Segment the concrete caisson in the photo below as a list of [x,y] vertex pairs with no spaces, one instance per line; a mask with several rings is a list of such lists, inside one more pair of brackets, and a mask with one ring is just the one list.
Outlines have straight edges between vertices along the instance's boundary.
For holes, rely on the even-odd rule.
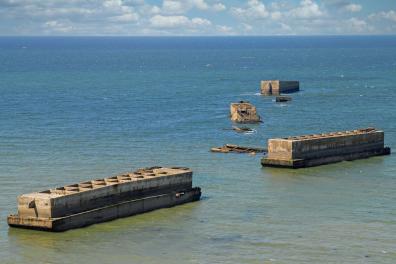
[[261,162],[263,166],[298,168],[314,166],[337,162],[347,160],[354,160],[374,156],[390,154],[390,148],[384,146],[384,132],[373,128],[368,128],[357,130],[329,133],[272,139],[268,139],[268,154]]
[[279,95],[283,93],[290,93],[299,91],[299,81],[290,81],[270,80],[264,80],[262,81],[261,82],[261,94],[266,95]]
[[134,172],[122,174],[107,178],[88,181],[34,193],[24,194],[18,197],[18,214],[8,216],[8,224],[11,226],[52,231],[64,231],[72,228],[76,228],[98,223],[166,207],[199,200],[201,194],[200,187],[192,188],[192,171],[187,168],[176,167],[172,168],[153,167],[138,170]]
[[241,101],[237,103],[231,103],[230,108],[230,117],[232,121],[239,123],[256,123],[261,122],[261,119],[257,112],[256,107],[250,103],[246,101]]

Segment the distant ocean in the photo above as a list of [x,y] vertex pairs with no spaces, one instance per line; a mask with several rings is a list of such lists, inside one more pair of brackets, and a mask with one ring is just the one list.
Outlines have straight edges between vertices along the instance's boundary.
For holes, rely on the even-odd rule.
[[[268,138],[274,137],[353,129],[372,126],[385,130],[386,145],[396,150],[396,36],[331,36],[327,37],[45,37],[0,37],[0,263],[7,263],[314,263],[396,263],[396,155],[387,156],[298,170],[262,168],[258,156],[209,153],[209,148],[229,143],[252,146],[265,146]],[[203,190],[203,201],[61,233],[48,233],[8,228],[5,216],[16,211],[16,197],[20,194],[104,176],[141,167],[154,165],[191,167],[194,171],[194,184]],[[228,118],[229,103],[245,99],[255,104],[265,123],[251,126],[258,132],[248,135],[241,134],[228,130],[232,125]],[[302,91],[291,95],[294,101],[286,104],[276,104],[273,97],[259,96],[259,82],[263,79],[299,80]]]

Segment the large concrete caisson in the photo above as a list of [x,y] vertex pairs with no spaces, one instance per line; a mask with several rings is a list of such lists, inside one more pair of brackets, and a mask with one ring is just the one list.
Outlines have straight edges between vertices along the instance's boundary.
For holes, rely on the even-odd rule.
[[263,80],[265,81],[261,81],[261,94],[266,95],[279,95],[283,93],[290,93],[299,91],[299,81],[290,81],[270,80]]
[[230,108],[230,117],[232,121],[239,123],[256,123],[261,122],[261,118],[260,117],[257,113],[256,107],[254,106],[250,103],[246,101],[241,101],[237,103],[231,103]]
[[300,136],[268,140],[268,153],[267,157],[263,158],[261,162],[263,166],[283,167],[296,168],[315,166],[347,160],[354,160],[374,156],[390,154],[390,148],[384,146],[384,132],[373,128],[367,128],[358,130],[339,132]]
[[187,168],[176,167],[172,168],[153,167],[138,170],[134,172],[122,174],[107,178],[88,181],[80,183],[34,193],[24,194],[18,197],[18,214],[8,216],[8,224],[11,226],[52,231],[61,231],[85,226],[162,208],[199,200],[201,195],[200,187],[192,188],[192,171]]

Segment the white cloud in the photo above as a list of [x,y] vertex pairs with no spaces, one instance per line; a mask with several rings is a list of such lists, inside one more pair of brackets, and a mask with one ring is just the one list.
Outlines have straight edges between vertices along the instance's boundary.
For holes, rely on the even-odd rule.
[[182,1],[176,0],[164,0],[162,4],[161,13],[166,14],[184,14],[188,11],[194,8],[196,8],[200,10],[208,10],[210,7],[208,3],[204,0],[186,0]]
[[136,9],[137,11],[141,16],[143,18],[151,17],[152,15],[159,14],[161,13],[161,9],[159,6],[155,5],[152,5],[145,4],[138,6]]
[[325,13],[321,10],[319,6],[315,1],[311,0],[302,0],[299,6],[291,10],[290,11],[290,15],[297,18],[309,19],[314,18],[322,17]]
[[107,20],[114,22],[135,22],[139,20],[139,16],[135,11],[134,7],[132,6],[124,5],[124,2],[121,0],[107,0],[103,2],[104,10],[104,12],[108,13],[109,19]]
[[44,9],[36,7],[29,6],[26,11],[30,11],[31,16],[42,17],[57,17],[55,18],[64,17],[78,16],[80,17],[89,16],[95,14],[95,10],[93,10],[86,8],[63,7],[62,7],[51,9]]
[[350,12],[354,13],[356,12],[360,12],[362,10],[362,6],[358,4],[354,4],[353,3],[345,5],[343,9]]
[[223,34],[233,34],[234,32],[233,33],[233,28],[228,26],[222,25],[217,25],[216,27],[217,31]]
[[278,20],[282,17],[282,13],[278,11],[273,12],[271,14],[271,18],[274,20]]
[[152,6],[150,9],[150,13],[153,14],[157,14],[161,12],[161,9],[157,6]]
[[252,31],[253,30],[253,26],[251,26],[251,25],[246,23],[242,23],[243,30],[246,31]]
[[212,8],[214,11],[218,12],[226,10],[226,6],[222,3],[217,3],[213,5]]
[[389,20],[395,22],[396,22],[396,12],[393,10],[389,10],[391,11],[384,11],[377,13],[376,13],[369,15],[369,19],[373,19],[371,20],[378,19],[384,19]]
[[277,21],[283,18],[290,21],[290,18],[305,19],[310,19],[319,18],[325,16],[326,14],[315,1],[311,0],[304,0],[300,1],[299,5],[294,7],[288,4],[281,2],[274,2],[270,5],[270,9],[267,8],[264,3],[258,0],[249,0],[246,8],[238,7],[231,7],[231,13],[235,16],[241,19],[248,20],[269,19],[275,21]]
[[194,18],[190,20],[192,21],[191,25],[194,26],[210,26],[211,24],[211,22],[209,20],[201,18]]
[[288,32],[292,31],[292,28],[288,25],[284,23],[280,23],[281,29],[284,31]]
[[162,6],[162,12],[170,14],[179,14],[183,13],[188,9],[186,6],[186,5],[179,1],[171,0],[164,0]]
[[251,19],[261,19],[269,17],[269,13],[267,9],[264,4],[260,1],[256,0],[249,0],[246,8],[242,8],[232,7],[231,9],[231,13],[235,16],[239,18],[248,20]]
[[201,10],[206,10],[210,7],[209,6],[205,1],[206,0],[190,0],[192,1],[192,5]]
[[[268,9],[262,1],[254,0],[249,0],[246,7],[232,7],[231,12],[233,15],[245,22],[248,22],[252,28],[249,30],[257,34],[269,34],[273,35],[286,34],[317,34],[324,29],[323,25],[328,26],[330,19],[325,10],[314,0],[302,0],[296,5],[294,5],[289,2],[284,1],[272,2]],[[254,21],[256,20],[260,20],[260,22]],[[240,29],[244,31],[243,27]]]
[[[371,15],[360,14],[361,10],[369,11],[372,5],[364,6],[360,0],[237,0],[232,1],[218,0],[102,0],[0,0],[0,34],[5,35],[31,34],[40,35],[50,34],[89,35],[168,35],[244,34],[265,35],[290,34],[371,34],[396,34],[396,9],[390,4],[381,11],[373,11]],[[220,17],[216,12],[223,12]]]
[[67,33],[72,31],[73,29],[73,27],[67,23],[60,22],[55,20],[51,20],[53,21],[48,21],[44,23],[43,27],[44,27],[46,32],[49,33],[55,32],[56,33]]
[[109,20],[115,22],[134,22],[138,21],[139,17],[140,16],[136,13],[127,13],[118,16],[110,17]]
[[366,21],[353,17],[347,20],[347,27],[353,32],[359,32],[357,33],[363,32],[367,29],[368,25],[367,25]]
[[178,28],[193,28],[200,27],[209,26],[212,24],[209,20],[201,18],[195,18],[189,19],[188,17],[184,16],[171,16],[155,15],[150,19],[150,23],[151,27],[160,29],[164,29],[169,28],[167,29]]
[[271,8],[275,10],[283,9],[283,7],[281,3],[279,2],[272,2],[271,4]]
[[103,2],[103,6],[107,8],[117,8],[121,6],[122,6],[122,1],[120,0],[106,0]]

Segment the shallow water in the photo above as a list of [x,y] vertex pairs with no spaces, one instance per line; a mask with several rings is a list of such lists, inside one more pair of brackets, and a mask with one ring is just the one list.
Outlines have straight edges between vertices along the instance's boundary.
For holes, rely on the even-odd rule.
[[[374,126],[385,130],[386,145],[396,147],[396,37],[366,37],[158,38],[0,38],[0,233],[0,263],[316,263],[396,263],[396,156],[392,155],[299,170],[264,168],[259,163],[261,156],[210,153],[209,148],[227,143],[265,147],[267,138]],[[191,167],[194,171],[194,184],[203,189],[203,200],[194,203],[61,233],[49,233],[8,228],[5,216],[16,211],[16,196],[23,193],[105,176],[124,171],[152,165]],[[264,121],[262,125],[252,125],[258,132],[246,135],[227,130],[232,125],[228,118],[229,102],[246,99],[255,104]],[[300,79],[302,91],[292,94],[293,102],[278,105],[272,97],[258,96],[260,79]]]

